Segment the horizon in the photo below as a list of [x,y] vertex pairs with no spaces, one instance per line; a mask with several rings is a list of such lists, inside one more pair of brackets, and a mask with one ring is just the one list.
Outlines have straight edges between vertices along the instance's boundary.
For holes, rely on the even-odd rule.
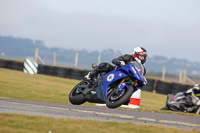
[[[90,50],[92,51],[85,49],[79,49],[81,50],[73,49],[74,48],[68,49],[63,47],[59,47],[53,46],[55,47],[50,47],[46,46],[45,42],[41,40],[33,40],[30,38],[12,37],[14,36],[1,36],[0,34],[0,37],[10,37],[16,39],[24,39],[22,40],[27,39],[33,41],[34,46],[36,43],[36,41],[41,41],[43,42],[42,46],[43,45],[47,48],[51,49],[55,48],[57,49],[72,50],[76,52],[87,51],[88,53],[97,52],[100,54],[104,51],[109,50],[111,50],[115,53],[119,53],[117,52],[123,53],[119,50],[115,50],[111,48],[104,49],[100,51],[96,50]],[[191,62],[200,64],[200,62],[196,61],[192,61],[182,58],[172,57],[168,57],[160,55],[156,55],[150,56],[148,55],[149,58],[162,57],[166,58],[168,60],[174,59],[188,61],[186,62]]]

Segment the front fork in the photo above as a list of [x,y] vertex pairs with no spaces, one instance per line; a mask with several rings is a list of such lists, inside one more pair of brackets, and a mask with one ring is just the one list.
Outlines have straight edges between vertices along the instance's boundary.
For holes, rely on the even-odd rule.
[[[134,80],[134,81],[130,79],[128,78],[130,77],[124,77],[119,84],[120,85],[116,88],[114,89],[116,90],[112,90],[115,88],[110,88],[110,86],[108,87],[108,91],[107,95],[108,95],[113,91],[115,91],[117,93],[121,93],[121,92],[126,85],[128,85],[128,84],[133,86],[135,91],[136,89],[137,91],[137,87],[136,86],[138,85],[137,80]],[[128,80],[128,82],[125,82],[125,80]]]
[[130,80],[132,81],[128,81],[131,83],[124,82],[127,78],[126,76],[120,83],[118,89],[120,91],[128,84],[130,84],[135,87],[138,85],[137,80],[134,81]]

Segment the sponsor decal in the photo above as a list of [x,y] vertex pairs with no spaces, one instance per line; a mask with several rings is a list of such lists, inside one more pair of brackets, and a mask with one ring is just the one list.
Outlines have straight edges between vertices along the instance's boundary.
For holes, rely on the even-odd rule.
[[131,68],[135,74],[137,73],[135,69],[133,68],[135,67],[131,67]]
[[109,75],[108,74],[107,81],[109,82],[113,80],[114,78],[114,74],[113,73]]
[[119,75],[121,78],[122,74],[123,73],[119,73],[118,77]]

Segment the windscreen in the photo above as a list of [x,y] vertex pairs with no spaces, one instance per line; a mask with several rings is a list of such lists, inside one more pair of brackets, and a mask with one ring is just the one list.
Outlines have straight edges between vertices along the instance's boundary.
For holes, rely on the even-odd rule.
[[144,72],[144,68],[143,65],[135,61],[134,61],[130,63],[134,64],[135,67],[139,73],[140,76],[143,76]]

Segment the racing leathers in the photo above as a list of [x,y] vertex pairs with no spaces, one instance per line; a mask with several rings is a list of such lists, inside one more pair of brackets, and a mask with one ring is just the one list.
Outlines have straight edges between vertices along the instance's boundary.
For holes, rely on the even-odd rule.
[[[115,69],[115,66],[112,65],[106,62],[102,62],[104,63],[100,63],[99,66],[90,72],[84,77],[89,80],[90,80],[95,76],[100,73],[104,72],[107,73]],[[116,65],[117,66],[123,66],[127,65],[133,61],[137,61],[133,58],[133,55],[125,54],[126,55],[119,56],[119,57],[112,60],[112,63]],[[145,68],[144,64],[142,64],[144,68],[144,72],[143,74],[145,77],[146,72],[146,68]]]

